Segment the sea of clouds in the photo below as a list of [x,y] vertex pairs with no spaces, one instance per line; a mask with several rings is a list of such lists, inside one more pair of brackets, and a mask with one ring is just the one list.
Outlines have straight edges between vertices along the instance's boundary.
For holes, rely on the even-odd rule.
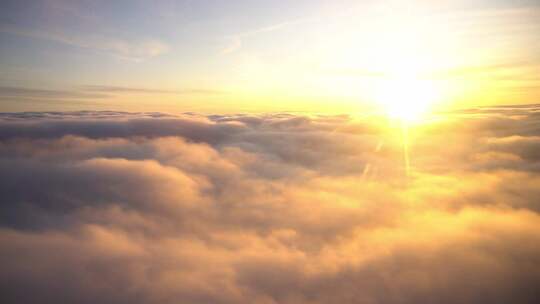
[[442,114],[425,123],[404,127],[380,117],[304,115],[298,114],[220,115],[101,112],[2,113],[0,121],[0,303],[383,303],[537,303],[540,298],[540,106],[483,108]]

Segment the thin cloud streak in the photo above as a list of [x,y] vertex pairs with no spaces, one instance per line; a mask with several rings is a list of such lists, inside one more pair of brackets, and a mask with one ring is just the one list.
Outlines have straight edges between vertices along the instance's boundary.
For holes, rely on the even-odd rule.
[[313,21],[313,18],[303,18],[295,20],[284,22],[256,29],[249,31],[239,33],[226,36],[225,39],[230,40],[229,45],[221,50],[221,54],[227,54],[232,53],[242,48],[244,38],[245,39],[250,38],[261,34],[273,32],[281,30],[291,26],[301,24],[307,22]]
[[63,99],[67,98],[76,99],[82,98],[83,99],[92,99],[105,98],[109,96],[109,95],[92,92],[76,91],[60,90],[42,89],[22,87],[16,87],[0,86],[0,97],[3,98],[19,97],[32,98],[55,99]]
[[169,52],[170,46],[163,42],[155,39],[140,39],[135,41],[131,41],[118,38],[105,36],[97,34],[91,34],[71,33],[63,31],[50,31],[16,28],[6,26],[1,26],[0,32],[9,34],[38,39],[42,39],[86,49],[90,49],[112,55],[116,57],[136,62],[140,62],[150,58],[158,56]]
[[218,90],[199,88],[201,89],[166,90],[137,87],[108,86],[104,85],[87,85],[82,86],[77,89],[65,90],[58,90],[37,88],[23,87],[0,86],[0,99],[7,100],[48,101],[83,100],[101,100],[116,96],[121,96],[127,94],[148,94],[171,95],[201,95],[205,96],[220,95],[226,94],[226,92]]
[[133,93],[156,94],[179,94],[177,95],[186,94],[194,94],[217,95],[225,93],[219,90],[207,89],[193,89],[173,90],[151,89],[152,88],[136,87],[113,86],[105,85],[88,85],[80,87],[84,90],[87,91],[107,93]]

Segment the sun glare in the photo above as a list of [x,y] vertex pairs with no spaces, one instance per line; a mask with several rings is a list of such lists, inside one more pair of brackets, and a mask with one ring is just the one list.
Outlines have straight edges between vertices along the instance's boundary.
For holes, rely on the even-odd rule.
[[409,121],[420,119],[430,108],[437,99],[437,91],[435,87],[430,81],[418,79],[402,77],[382,80],[377,90],[375,98],[377,103],[381,105],[386,113],[391,117]]
[[423,37],[430,37],[432,33],[425,26],[412,20],[412,16],[405,14],[402,19],[394,18],[389,21],[389,25],[373,47],[370,58],[375,58],[370,65],[370,70],[377,71],[380,76],[375,82],[373,101],[389,116],[400,120],[413,121],[421,119],[423,115],[431,110],[433,105],[440,100],[441,94],[436,80],[431,78],[436,73],[438,66],[442,60],[436,56],[439,52],[429,52],[436,47],[430,44]]
[[431,109],[434,104],[440,99],[440,93],[435,81],[428,78],[430,68],[428,64],[429,60],[412,55],[410,51],[409,54],[389,54],[385,58],[384,62],[377,68],[384,76],[377,80],[375,90],[374,100],[389,117],[409,121],[413,121],[418,120]]

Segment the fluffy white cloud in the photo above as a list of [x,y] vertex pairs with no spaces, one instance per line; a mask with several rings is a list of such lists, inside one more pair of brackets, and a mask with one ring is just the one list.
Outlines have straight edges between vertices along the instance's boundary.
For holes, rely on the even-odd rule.
[[0,278],[2,303],[106,302],[111,303],[534,303],[539,296],[537,287],[540,281],[540,179],[537,153],[540,128],[536,107],[484,109],[449,114],[435,121],[409,129],[410,169],[404,170],[402,131],[390,122],[375,118],[354,119],[346,116],[259,115],[171,116],[154,113],[92,112],[1,114],[0,120],[0,252],[3,268]]

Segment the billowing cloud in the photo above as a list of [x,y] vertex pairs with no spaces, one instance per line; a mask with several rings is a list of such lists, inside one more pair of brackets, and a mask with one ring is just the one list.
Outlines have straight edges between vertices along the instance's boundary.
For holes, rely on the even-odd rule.
[[[362,117],[279,114],[257,115],[219,115],[101,112],[1,113],[0,117],[0,254],[2,265],[0,276],[0,298],[3,303],[180,303],[536,303],[540,281],[540,157],[540,133],[539,106],[485,108],[445,114],[432,121],[409,127],[407,141],[399,124],[376,117]],[[409,168],[404,163],[404,144],[408,149]]]

